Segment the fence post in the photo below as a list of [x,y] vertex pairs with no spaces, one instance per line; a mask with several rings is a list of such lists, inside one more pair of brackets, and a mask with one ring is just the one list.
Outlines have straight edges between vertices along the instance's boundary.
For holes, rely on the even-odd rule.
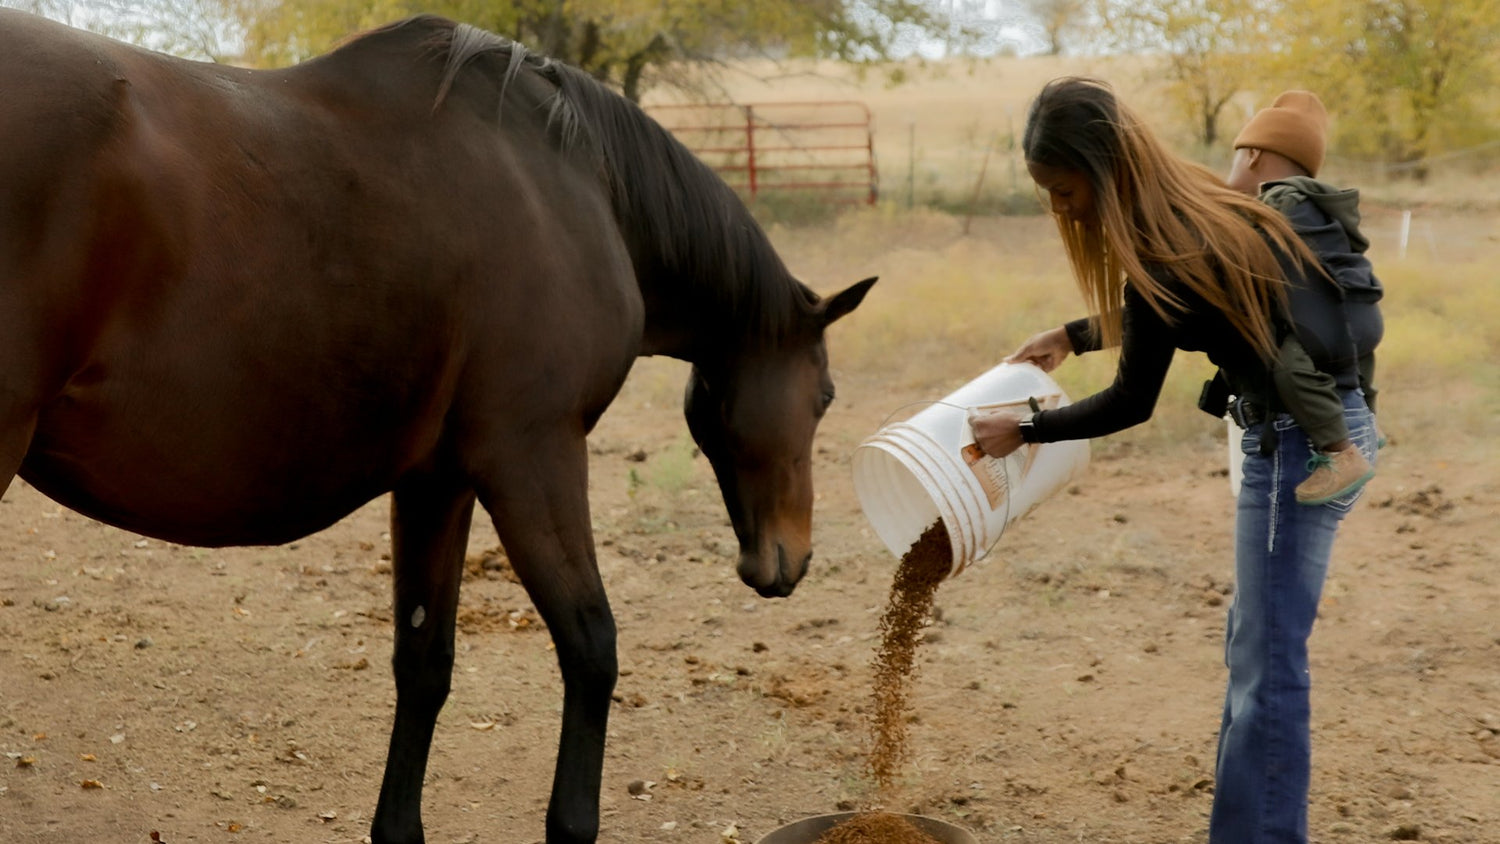
[[1007,148],[1010,166],[1011,194],[1019,192],[1019,186],[1016,150],[1017,145],[1014,124],[1014,113],[1013,108],[1007,106]]
[[915,147],[915,133],[916,125],[914,121],[909,123],[908,142],[908,184],[907,209],[914,208],[915,178],[915,162],[916,158]]
[[750,197],[753,201],[757,195],[757,177],[754,132],[754,111],[753,106],[747,105],[744,109],[746,124],[746,138],[748,186]]
[[968,235],[980,198],[983,184],[986,176],[989,160],[994,147],[993,140],[986,147],[979,171],[970,200],[968,210],[965,216],[962,229],[964,235]]

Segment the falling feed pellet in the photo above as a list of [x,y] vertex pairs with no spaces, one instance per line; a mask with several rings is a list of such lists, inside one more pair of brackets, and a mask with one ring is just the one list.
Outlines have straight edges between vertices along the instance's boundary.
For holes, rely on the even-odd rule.
[[940,844],[937,840],[918,829],[905,819],[894,814],[882,812],[868,812],[857,815],[825,832],[814,844]]
[[[880,644],[873,665],[873,710],[871,719],[872,743],[868,764],[882,798],[890,797],[896,773],[908,757],[906,716],[910,708],[909,695],[913,674],[915,652],[920,640],[920,633],[931,611],[937,587],[952,569],[952,550],[947,532],[940,519],[928,527],[902,558],[895,576],[886,609],[879,622]],[[868,839],[873,842],[904,842],[909,839]]]

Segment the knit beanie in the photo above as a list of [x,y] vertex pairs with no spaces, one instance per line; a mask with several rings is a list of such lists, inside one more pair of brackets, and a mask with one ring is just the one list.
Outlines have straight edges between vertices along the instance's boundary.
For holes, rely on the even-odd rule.
[[1306,91],[1295,90],[1282,93],[1273,101],[1272,106],[1256,113],[1235,139],[1233,148],[1256,148],[1280,154],[1302,167],[1312,176],[1316,176],[1324,160],[1328,122],[1327,112],[1317,95]]

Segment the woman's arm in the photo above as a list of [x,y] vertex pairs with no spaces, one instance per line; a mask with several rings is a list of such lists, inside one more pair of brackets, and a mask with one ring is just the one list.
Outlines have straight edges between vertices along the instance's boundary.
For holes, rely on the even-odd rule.
[[1066,407],[1040,412],[1033,416],[1027,442],[1047,442],[1093,438],[1116,432],[1148,420],[1152,414],[1175,350],[1172,328],[1128,285],[1124,296],[1121,355],[1114,382],[1103,390]]

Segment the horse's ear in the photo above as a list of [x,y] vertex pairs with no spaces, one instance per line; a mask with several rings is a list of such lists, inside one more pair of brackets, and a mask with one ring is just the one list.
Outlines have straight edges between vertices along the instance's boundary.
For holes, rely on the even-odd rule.
[[824,325],[830,324],[851,312],[859,305],[872,285],[877,281],[879,277],[871,277],[856,283],[822,302],[820,308]]

